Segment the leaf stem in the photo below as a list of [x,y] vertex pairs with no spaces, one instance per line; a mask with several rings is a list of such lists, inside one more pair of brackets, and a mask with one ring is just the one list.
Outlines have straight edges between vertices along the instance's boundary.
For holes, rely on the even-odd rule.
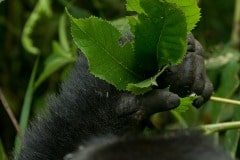
[[20,139],[21,141],[23,138],[23,136],[19,125],[13,112],[12,111],[10,106],[9,105],[9,104],[6,99],[0,87],[0,101],[2,101],[3,106],[7,113],[9,117],[13,124],[13,125],[15,128]]
[[[28,85],[27,90],[25,95],[23,104],[22,109],[22,111],[20,117],[20,128],[22,132],[23,136],[27,126],[28,120],[30,113],[31,105],[34,92],[34,83],[38,66],[39,58],[39,56],[35,62],[31,75]],[[16,136],[15,141],[15,152],[18,153],[19,153],[20,150],[21,142],[18,136]]]
[[236,48],[236,49],[240,49],[240,0],[235,0],[235,10],[233,23],[233,27],[232,31],[231,40],[233,44]]
[[240,127],[240,121],[236,121],[232,122],[226,122],[214,124],[202,125],[197,128],[201,129],[205,131],[205,134],[211,134],[215,132],[217,132],[223,130],[235,129],[239,129]]
[[240,105],[240,101],[236,100],[226,99],[228,98],[215,97],[213,96],[209,99],[213,101],[227,103],[235,105]]
[[184,128],[188,128],[187,122],[185,120],[180,114],[180,113],[173,110],[170,111],[172,114],[176,119],[182,126]]

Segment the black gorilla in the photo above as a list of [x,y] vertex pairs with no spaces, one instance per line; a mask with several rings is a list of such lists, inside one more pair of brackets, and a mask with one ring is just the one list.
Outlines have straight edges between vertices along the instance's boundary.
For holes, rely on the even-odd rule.
[[[35,121],[27,131],[23,142],[20,154],[15,158],[19,160],[57,160],[61,159],[76,160],[131,160],[135,159],[142,160],[201,160],[205,159],[218,160],[229,160],[230,158],[220,149],[212,145],[205,136],[198,132],[194,131],[185,131],[171,132],[165,135],[159,135],[147,137],[140,134],[139,130],[143,128],[147,119],[151,114],[172,109],[179,105],[179,96],[185,96],[193,92],[201,96],[193,104],[198,107],[208,100],[212,92],[212,86],[206,75],[202,53],[203,51],[200,44],[190,35],[188,38],[188,51],[182,63],[176,66],[172,66],[167,69],[164,74],[159,77],[158,81],[161,81],[161,86],[142,96],[136,96],[126,92],[117,91],[113,86],[95,77],[89,73],[87,61],[85,57],[81,54],[68,80],[62,84],[60,94],[56,96],[50,97],[48,104],[49,106],[49,113],[43,114]],[[169,91],[163,88],[170,86]]]

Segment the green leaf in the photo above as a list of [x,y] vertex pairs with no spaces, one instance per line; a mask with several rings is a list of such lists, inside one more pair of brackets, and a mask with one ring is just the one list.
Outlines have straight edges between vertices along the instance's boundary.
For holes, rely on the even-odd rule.
[[144,0],[140,0],[140,5],[144,10],[146,14],[138,14],[139,23],[136,24],[135,28],[135,46],[136,58],[138,63],[137,66],[139,66],[144,73],[150,72],[154,70],[154,73],[159,68],[166,64],[175,64],[181,61],[186,51],[186,37],[187,35],[186,20],[183,12],[173,4],[159,2],[159,0],[150,0],[146,1]]
[[236,155],[237,150],[240,137],[240,129],[235,129],[237,130],[229,130],[227,131],[225,136],[224,139],[225,147],[228,152],[233,159],[237,156]]
[[140,4],[140,0],[127,0],[127,4],[126,5],[127,11],[136,11],[138,13],[145,13],[143,9]]
[[59,37],[59,41],[62,47],[65,51],[69,51],[70,49],[69,42],[67,36],[67,31],[66,27],[67,25],[66,18],[66,14],[62,14],[59,21],[59,26],[58,31]]
[[34,29],[42,15],[51,16],[51,1],[47,0],[40,0],[36,5],[33,12],[31,14],[24,26],[21,39],[23,47],[25,48],[25,50],[32,54],[36,55],[40,54],[40,49],[35,46],[34,45],[31,37],[31,33],[35,30]]
[[133,41],[133,37],[134,37],[132,34],[131,29],[130,27],[128,18],[121,18],[113,21],[111,21],[111,24],[121,32],[122,36],[125,40]]
[[127,90],[132,92],[133,93],[137,95],[139,94],[143,94],[151,90],[152,90],[152,86],[157,86],[156,77],[152,77],[150,78],[145,80],[141,82],[133,84],[133,83],[128,84],[127,89]]
[[127,18],[129,22],[131,32],[134,33],[135,33],[135,26],[139,23],[138,16],[128,16]]
[[190,96],[188,97],[180,98],[180,105],[175,109],[174,110],[174,111],[181,112],[186,112],[191,106],[192,108],[192,104],[194,100],[198,98],[198,96]]
[[[168,64],[176,64],[180,62],[186,53],[186,45],[187,27],[185,15],[192,15],[189,13],[195,13],[188,7],[193,5],[185,0],[181,3],[177,1],[161,2],[158,0],[127,0],[127,4],[126,7],[128,11],[134,11],[138,13],[138,16],[134,16],[128,17],[128,22],[125,18],[111,23],[115,25],[115,27],[106,21],[93,17],[78,20],[70,16],[72,23],[72,33],[74,40],[77,45],[86,55],[89,61],[90,69],[91,73],[113,85],[120,90],[124,90],[126,89],[136,94],[141,94],[151,90],[152,86],[157,85],[156,80],[159,69]],[[135,51],[128,37],[131,33],[129,28],[129,24],[134,35],[135,40],[134,47]],[[123,38],[126,42],[123,44],[121,43]],[[116,26],[119,30],[115,29]]]
[[136,83],[144,79],[140,75],[135,72],[137,69],[134,64],[135,64],[135,60],[133,48],[131,43],[127,41],[124,45],[119,45],[119,41],[122,36],[120,32],[111,24],[108,22],[95,17],[91,17],[86,19],[76,19],[70,16],[71,20],[71,25],[72,35],[74,40],[76,44],[83,52],[87,57],[89,61],[90,69],[91,73],[104,80],[112,84],[117,88],[121,90],[126,89],[128,83]]
[[45,62],[44,70],[43,71],[40,75],[38,79],[36,81],[34,87],[34,89],[38,88],[42,82],[44,82],[48,77],[61,68],[66,65],[75,61],[75,57],[72,55],[70,51],[66,51],[58,42],[53,42],[53,54],[50,55]]
[[127,89],[129,91],[136,95],[143,94],[151,90],[152,90],[152,86],[158,86],[157,82],[156,81],[157,77],[162,74],[162,72],[169,66],[167,65],[161,69],[157,74],[141,82],[133,84],[133,83],[128,84]]
[[201,16],[200,15],[200,9],[197,4],[196,0],[164,0],[167,2],[176,4],[184,13],[186,18],[187,26],[187,31],[189,32],[194,28],[196,24],[199,20]]
[[[25,95],[24,100],[20,117],[19,125],[22,132],[24,134],[26,130],[30,114],[31,106],[34,93],[34,83],[36,75],[39,62],[39,58],[37,58],[37,59],[34,64],[34,65],[30,78],[27,89]],[[19,153],[21,148],[21,141],[18,135],[16,135],[14,145],[14,149],[16,153]]]
[[[237,156],[236,155],[237,150],[240,137],[240,129],[236,129],[234,130],[230,130],[226,131],[226,136],[225,134],[224,141],[225,147],[228,152],[233,159]],[[233,117],[232,121],[240,121],[240,108],[235,106],[234,105]]]
[[[166,2],[170,3],[175,4],[184,12],[186,18],[187,26],[187,31],[190,32],[196,25],[196,24],[199,20],[201,16],[200,11],[200,9],[197,4],[196,0],[159,0],[162,2]],[[144,9],[142,8],[140,4],[140,0],[127,0],[127,2],[126,7],[128,11],[136,11],[138,14],[145,13]]]

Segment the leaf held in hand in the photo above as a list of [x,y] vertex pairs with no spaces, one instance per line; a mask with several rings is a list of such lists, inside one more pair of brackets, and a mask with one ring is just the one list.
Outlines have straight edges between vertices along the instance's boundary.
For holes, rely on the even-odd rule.
[[[112,84],[117,88],[121,90],[127,90],[137,94],[141,94],[151,90],[152,86],[157,85],[156,80],[157,75],[159,75],[159,70],[164,66],[170,64],[175,64],[180,63],[186,52],[186,40],[187,34],[194,26],[199,19],[200,13],[195,0],[127,0],[126,8],[129,11],[138,13],[136,15],[128,17],[128,22],[124,19],[110,23],[104,20],[95,17],[91,17],[86,19],[76,19],[69,15],[72,23],[72,35],[75,42],[78,46],[88,58],[91,72],[96,76]],[[134,37],[134,44],[132,41],[132,34]],[[118,22],[124,22],[124,25],[117,23]],[[131,28],[132,33],[130,32],[129,25]],[[116,26],[120,29],[119,31]]]
[[183,57],[186,51],[186,37],[187,33],[186,26],[186,20],[183,12],[173,4],[158,1],[160,0],[150,0],[146,1],[144,0],[140,0],[140,6],[144,9],[145,13],[139,14],[138,17],[139,22],[134,26],[135,34],[135,49],[137,61],[138,62],[137,66],[139,66],[143,72],[147,72],[155,70],[167,64],[175,64],[179,62]]
[[138,13],[145,13],[143,9],[140,4],[140,0],[127,0],[127,2],[126,7],[128,11],[136,11]]
[[186,112],[192,105],[193,101],[199,97],[200,96],[190,96],[188,97],[180,98],[180,105],[175,109],[174,110],[178,112]]
[[186,18],[187,26],[187,31],[190,32],[193,28],[194,30],[194,28],[196,24],[199,20],[201,16],[200,15],[200,9],[197,4],[196,0],[166,0],[166,2],[173,3],[177,5],[184,13]]
[[71,27],[72,33],[73,38],[76,44],[87,57],[89,61],[90,71],[96,76],[112,84],[117,88],[121,90],[125,90],[128,83],[135,83],[141,81],[142,79],[141,75],[137,74],[136,71],[137,70],[134,65],[135,60],[133,48],[131,43],[127,42],[121,46],[118,41],[121,39],[122,35],[113,25],[108,22],[101,19],[95,17],[91,17],[86,19],[76,19],[70,16],[72,25]]

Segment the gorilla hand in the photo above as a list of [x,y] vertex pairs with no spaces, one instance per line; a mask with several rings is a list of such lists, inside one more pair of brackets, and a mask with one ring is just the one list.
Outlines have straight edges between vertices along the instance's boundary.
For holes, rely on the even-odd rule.
[[182,62],[183,63],[181,63],[177,65],[171,66],[165,70],[163,74],[158,78],[159,88],[164,88],[169,87],[169,91],[175,93],[181,97],[184,97],[193,93],[198,94],[196,95],[201,96],[193,102],[193,105],[198,108],[209,99],[212,94],[213,90],[212,84],[211,83],[206,74],[204,63],[203,53],[204,51],[200,43],[196,40],[195,39],[191,33],[188,37],[188,41],[187,52]]

